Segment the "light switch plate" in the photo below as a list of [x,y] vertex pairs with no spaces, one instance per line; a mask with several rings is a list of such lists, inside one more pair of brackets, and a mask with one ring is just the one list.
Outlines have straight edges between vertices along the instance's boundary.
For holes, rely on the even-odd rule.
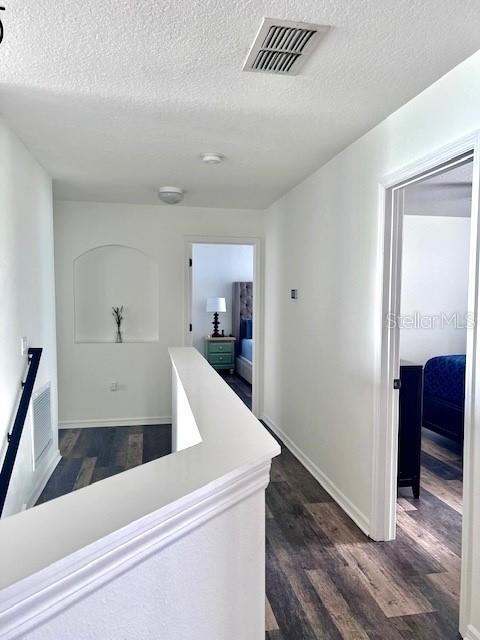
[[26,337],[22,337],[21,340],[21,355],[23,356],[27,354],[28,350],[28,338]]
[[295,300],[298,299],[298,290],[296,289],[292,289],[291,292],[291,299]]

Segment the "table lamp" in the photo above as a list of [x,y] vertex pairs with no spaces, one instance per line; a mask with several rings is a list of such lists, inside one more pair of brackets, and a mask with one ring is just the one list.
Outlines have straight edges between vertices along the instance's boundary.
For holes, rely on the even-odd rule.
[[218,330],[219,322],[219,318],[218,313],[226,313],[226,303],[225,298],[217,297],[213,298],[208,298],[207,301],[206,311],[209,313],[214,313],[214,318],[212,323],[214,328],[214,330],[211,337],[220,337],[220,334]]

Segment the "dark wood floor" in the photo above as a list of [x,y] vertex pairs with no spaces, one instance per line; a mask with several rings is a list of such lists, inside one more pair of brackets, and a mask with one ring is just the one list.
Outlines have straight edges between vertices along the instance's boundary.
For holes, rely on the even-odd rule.
[[[420,500],[414,500],[409,490],[403,490],[398,502],[398,534],[395,543],[375,543],[366,537],[287,449],[282,446],[282,454],[273,460],[271,481],[266,493],[266,596],[266,640],[452,640],[457,639],[461,537],[462,460],[457,446],[425,430],[422,447],[422,488]],[[127,427],[69,430],[60,431],[61,461],[38,501],[43,502],[129,468],[169,453],[171,449],[170,426]],[[251,386],[236,376],[226,375],[225,379],[247,405],[251,406]]]
[[50,500],[136,466],[171,453],[171,425],[160,425],[158,426],[107,427],[59,430],[59,448],[62,458],[39,498],[37,504]]
[[417,501],[404,489],[398,503],[398,526],[397,541],[388,543],[374,543],[362,533],[288,450],[282,447],[282,455],[273,460],[271,482],[267,490],[267,634],[267,640],[311,640],[321,638],[355,640],[457,640],[460,562],[462,461],[457,446],[426,431],[423,438],[421,499]]
[[[59,448],[62,458],[36,503],[40,504],[141,464],[171,453],[171,425],[157,425],[159,426],[103,427],[83,429],[59,430]],[[222,375],[227,383],[250,409],[252,405],[252,386],[238,375],[226,373]]]
[[235,392],[242,400],[251,411],[252,407],[252,385],[245,380],[241,377],[236,374],[230,374],[227,372],[223,373],[222,371],[222,376],[225,381]]

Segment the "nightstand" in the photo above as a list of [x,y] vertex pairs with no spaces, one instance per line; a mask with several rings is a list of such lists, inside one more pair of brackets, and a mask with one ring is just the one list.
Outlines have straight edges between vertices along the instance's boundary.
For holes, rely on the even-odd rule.
[[234,373],[235,361],[235,337],[223,337],[217,338],[205,337],[205,356],[208,362],[217,370],[228,370],[232,374]]

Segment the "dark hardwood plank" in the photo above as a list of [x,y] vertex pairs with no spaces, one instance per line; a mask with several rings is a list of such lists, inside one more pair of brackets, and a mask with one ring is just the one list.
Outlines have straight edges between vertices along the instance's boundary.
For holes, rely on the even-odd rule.
[[245,380],[236,374],[230,374],[226,372],[219,372],[224,380],[240,398],[249,409],[252,409],[252,386]]
[[171,425],[153,425],[151,426],[119,427],[99,427],[79,429],[67,429],[59,431],[59,447],[62,457],[36,504],[42,503],[124,471],[132,467],[158,458],[171,453]]
[[430,471],[440,479],[451,480],[461,480],[463,475],[462,470],[439,459],[431,455],[424,450],[422,450],[421,457],[422,468]]
[[289,639],[316,640],[317,637],[307,619],[306,615],[299,602],[287,577],[282,571],[270,545],[267,540],[266,549],[266,586],[269,600],[281,632],[285,639]]
[[128,445],[126,463],[126,468],[128,469],[142,464],[143,458],[143,433],[131,433],[128,438]]
[[332,498],[293,455],[287,448],[282,448],[282,455],[275,459],[275,469],[280,471],[282,477],[297,494],[300,501],[305,504],[310,503],[333,502]]
[[55,498],[66,494],[72,491],[82,464],[82,459],[78,458],[62,458],[53,473],[39,498],[36,503],[37,505]]
[[167,455],[172,451],[172,431],[170,425],[163,425],[159,426],[145,426],[143,429],[143,463],[149,462],[162,456]]
[[75,446],[78,439],[80,435],[80,429],[69,429],[65,430],[59,430],[59,450],[62,457],[70,457],[72,451]]
[[87,486],[92,483],[92,479],[96,464],[97,464],[97,458],[93,457],[89,458],[88,457],[83,459],[79,472],[77,476],[72,490],[74,491],[82,488]]
[[321,529],[317,528],[312,517],[302,505],[294,502],[294,493],[290,492],[286,483],[275,483],[268,487],[267,495],[268,505],[275,518],[267,520],[267,538],[278,540],[288,551],[296,563],[306,569],[312,569],[318,566],[333,568],[343,563],[339,555],[332,549],[328,538]]
[[369,636],[353,614],[347,602],[330,579],[327,573],[321,570],[307,571],[310,580],[344,640],[369,640]]
[[92,484],[101,480],[108,478],[124,471],[125,471],[125,467],[118,466],[100,467],[96,466],[92,478]]
[[279,630],[279,627],[272,609],[269,601],[266,596],[265,603],[265,629],[268,633],[268,631],[274,631]]
[[329,572],[329,576],[333,584],[339,593],[348,604],[351,614],[360,626],[367,634],[370,639],[375,640],[401,640],[402,636],[396,625],[392,624],[392,620],[402,620],[402,618],[387,618],[375,599],[367,589],[365,589],[363,581],[355,570],[348,566],[346,566],[335,572]]
[[415,520],[424,530],[429,532],[435,536],[440,542],[452,550],[457,556],[461,556],[461,545],[462,519],[460,514],[444,502],[433,495],[423,487],[421,500],[416,511],[408,513],[409,517]]

